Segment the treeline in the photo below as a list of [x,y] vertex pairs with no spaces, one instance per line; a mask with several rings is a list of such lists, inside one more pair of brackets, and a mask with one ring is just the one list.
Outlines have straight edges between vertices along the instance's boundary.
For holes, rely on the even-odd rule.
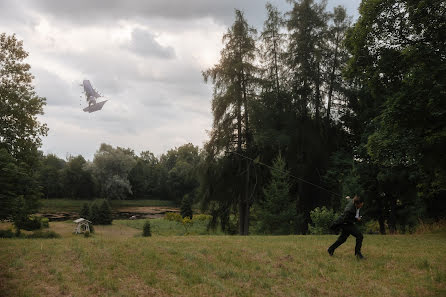
[[353,25],[342,6],[328,12],[324,1],[302,0],[291,1],[292,9],[283,14],[270,4],[266,6],[267,18],[260,33],[249,25],[241,11],[235,10],[235,21],[223,36],[223,46],[218,64],[202,72],[204,80],[213,84],[212,112],[213,122],[209,140],[201,151],[191,144],[172,149],[158,158],[148,151],[137,155],[130,149],[102,144],[91,162],[78,155],[62,160],[53,155],[44,156],[38,152],[42,137],[47,134],[47,126],[37,121],[36,115],[43,113],[45,99],[37,96],[33,90],[29,64],[22,63],[27,54],[14,36],[0,35],[0,219],[12,218],[18,227],[36,208],[39,197],[85,199],[97,197],[111,199],[166,199],[179,202],[183,199],[201,203],[202,210],[212,214],[212,226],[220,225],[225,232],[247,235],[254,226],[256,232],[270,234],[308,233],[311,211],[324,205],[331,214],[342,209],[346,195],[361,195],[365,200],[363,218],[378,221],[380,232],[405,230],[414,226],[420,220],[437,220],[444,217],[446,212],[446,59],[446,5],[444,1],[362,0],[359,19]]
[[64,160],[52,154],[40,156],[36,174],[42,190],[43,198],[95,199],[99,197],[110,199],[157,199],[170,200],[179,204],[184,196],[193,197],[195,199],[199,183],[197,174],[197,170],[200,159],[198,147],[188,144],[170,150],[158,158],[151,152],[145,151],[138,155],[132,150],[128,148],[113,147],[103,143],[93,157],[92,161],[85,160],[83,156],[72,156]]
[[[213,84],[212,112],[214,120],[209,140],[205,146],[205,161],[202,168],[201,193],[205,208],[224,226],[229,226],[235,217],[239,234],[247,234],[256,221],[262,223],[270,217],[265,233],[307,233],[311,210],[321,205],[338,211],[345,202],[345,196],[358,194],[365,198],[365,217],[378,221],[382,234],[388,228],[392,232],[399,228],[402,232],[418,223],[419,219],[445,217],[446,161],[444,151],[446,144],[446,6],[444,1],[361,1],[359,19],[352,25],[343,6],[326,11],[325,1],[302,0],[291,1],[292,9],[284,14],[268,3],[266,7],[268,17],[260,33],[248,24],[241,11],[235,10],[235,20],[224,36],[219,63],[203,72],[204,80]],[[277,172],[286,172],[287,176],[277,176]],[[274,163],[276,171],[266,168]]]

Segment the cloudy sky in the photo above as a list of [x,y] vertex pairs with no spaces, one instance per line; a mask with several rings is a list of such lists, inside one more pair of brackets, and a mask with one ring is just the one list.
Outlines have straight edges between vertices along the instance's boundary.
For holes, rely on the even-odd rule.
[[[64,1],[60,0],[0,0],[0,32],[17,35],[24,43],[24,47],[29,53],[27,60],[35,79],[33,83],[38,94],[47,98],[47,104],[40,120],[49,126],[49,135],[43,139],[42,150],[46,153],[54,153],[61,157],[81,154],[90,161],[102,142],[115,146],[130,147],[138,153],[147,149],[159,156],[169,149],[190,142],[201,147],[208,137],[207,132],[211,127],[212,119],[210,107],[212,86],[204,84],[201,72],[217,63],[222,46],[221,37],[233,21],[235,7],[243,11],[249,23],[260,30],[265,19],[265,0],[87,0]],[[95,88],[109,100],[101,111],[89,114],[82,111],[86,104],[80,85],[84,79],[89,79]],[[331,10],[334,6],[343,5],[347,8],[348,14],[356,18],[360,0],[328,0],[327,8]],[[289,11],[290,6],[286,0],[269,0],[282,11]]]

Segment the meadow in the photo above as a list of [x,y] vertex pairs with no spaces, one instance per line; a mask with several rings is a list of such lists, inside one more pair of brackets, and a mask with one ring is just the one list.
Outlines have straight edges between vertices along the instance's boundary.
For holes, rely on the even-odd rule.
[[[334,235],[318,236],[257,236],[193,235],[181,236],[181,227],[177,223],[151,219],[153,237],[141,237],[142,220],[128,221],[114,221],[112,226],[96,226],[94,235],[87,237],[72,234],[73,224],[69,222],[50,222],[50,229],[62,235],[60,239],[0,239],[0,296],[193,296],[446,296],[446,235],[445,231],[411,235],[365,235],[363,251],[367,259],[359,262],[353,255],[354,241],[351,237],[331,258],[325,250],[335,239]],[[203,232],[197,225],[192,234]]]

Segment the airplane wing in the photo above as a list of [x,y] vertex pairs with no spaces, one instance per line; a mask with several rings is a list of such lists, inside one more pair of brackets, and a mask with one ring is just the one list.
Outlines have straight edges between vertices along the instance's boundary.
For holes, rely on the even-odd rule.
[[97,93],[97,92],[91,85],[90,81],[88,80],[84,80],[83,83],[84,90],[86,94],[87,97],[87,101],[89,97],[97,98],[101,97],[101,95]]
[[106,101],[99,102],[95,104],[93,104],[83,109],[84,112],[88,112],[90,113],[101,110],[103,106],[108,100],[104,100]]

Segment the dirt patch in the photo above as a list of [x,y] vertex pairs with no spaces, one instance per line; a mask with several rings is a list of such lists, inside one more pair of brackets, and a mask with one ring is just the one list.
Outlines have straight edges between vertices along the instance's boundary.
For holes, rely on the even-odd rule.
[[113,214],[114,218],[119,219],[128,219],[132,218],[136,219],[147,218],[160,218],[164,216],[168,212],[179,212],[179,208],[165,207],[123,207],[115,210]]
[[[179,208],[167,207],[120,207],[112,210],[113,219],[128,219],[132,218],[136,219],[153,218],[160,218],[164,216],[168,212],[180,212]],[[79,213],[75,212],[58,212],[52,213],[47,212],[35,214],[37,215],[45,217],[49,219],[49,221],[60,221],[73,220],[79,218]]]

